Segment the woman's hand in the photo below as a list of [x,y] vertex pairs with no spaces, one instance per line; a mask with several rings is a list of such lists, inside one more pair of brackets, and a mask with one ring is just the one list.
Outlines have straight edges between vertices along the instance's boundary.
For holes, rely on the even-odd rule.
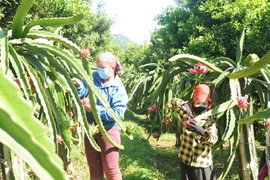
[[81,84],[81,80],[80,80],[77,78],[73,78],[71,79],[73,84],[74,84],[75,88],[79,88]]
[[93,112],[92,111],[91,107],[84,106],[85,111],[89,112]]
[[186,127],[189,131],[195,132],[203,136],[206,132],[207,131],[200,126],[196,124],[198,123],[193,119],[189,119],[187,122]]
[[82,99],[81,98],[82,105],[83,105],[85,110],[88,112],[92,112],[91,108],[90,103],[89,97],[88,96],[86,97]]

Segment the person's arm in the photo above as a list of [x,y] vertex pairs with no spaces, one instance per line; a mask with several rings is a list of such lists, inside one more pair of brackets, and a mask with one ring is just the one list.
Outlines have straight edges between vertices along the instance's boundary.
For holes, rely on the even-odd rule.
[[83,98],[88,96],[88,88],[86,82],[84,82],[77,78],[72,78],[72,82],[77,90],[78,94],[80,98]]
[[[125,88],[122,86],[118,87],[120,88],[115,89],[115,92],[112,94],[110,103],[109,103],[112,109],[116,115],[120,118],[122,118],[124,114],[127,107],[128,97]],[[110,114],[107,111],[104,106],[98,106],[98,108],[97,108],[100,115],[100,118],[104,121],[114,121],[114,120]]]
[[197,124],[196,121],[192,120],[189,120],[187,129],[196,133],[199,135],[201,135],[201,137],[200,139],[202,143],[213,144],[215,144],[216,143],[218,139],[218,135],[216,125],[214,121],[210,121],[211,125],[206,129],[205,129]]
[[81,100],[82,104],[87,112],[91,112],[92,111],[90,105],[90,103],[88,95],[88,88],[86,82],[84,82],[76,78],[72,78],[72,81],[77,90],[79,96]]
[[212,145],[216,143],[218,139],[218,131],[217,129],[216,124],[214,121],[207,129],[205,135],[201,137],[202,143],[203,143],[211,144]]
[[77,90],[78,94],[80,98],[83,98],[88,96],[88,88],[86,82],[81,82],[79,89],[78,87]]

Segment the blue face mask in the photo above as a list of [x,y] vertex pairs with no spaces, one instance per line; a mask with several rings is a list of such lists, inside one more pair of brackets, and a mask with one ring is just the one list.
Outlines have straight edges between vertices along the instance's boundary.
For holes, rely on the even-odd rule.
[[106,68],[98,68],[97,71],[98,74],[101,79],[106,79],[110,77],[110,74],[104,69]]

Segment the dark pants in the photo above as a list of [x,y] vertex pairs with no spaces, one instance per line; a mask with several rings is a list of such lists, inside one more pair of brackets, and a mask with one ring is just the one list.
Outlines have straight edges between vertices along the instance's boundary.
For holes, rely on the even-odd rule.
[[200,168],[189,166],[180,161],[181,175],[181,180],[216,180],[216,176],[213,169],[213,165],[209,166],[211,167],[204,168]]
[[[93,180],[103,180],[103,171],[105,172],[107,179],[108,180],[122,180],[122,176],[118,165],[119,154],[119,150],[118,148],[113,146],[107,142],[101,134],[102,133],[98,133],[94,135],[94,138],[101,150],[101,152],[96,151],[92,146],[89,141],[87,137],[85,136],[84,140],[85,146],[85,151],[90,171],[90,179]],[[107,131],[107,132],[110,137],[115,143],[119,144],[121,143],[120,136],[120,128],[118,127],[114,127],[108,130]]]

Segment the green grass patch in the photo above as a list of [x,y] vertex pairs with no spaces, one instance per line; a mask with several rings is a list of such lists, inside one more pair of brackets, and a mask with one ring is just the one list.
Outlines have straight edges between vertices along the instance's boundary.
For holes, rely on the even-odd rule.
[[135,114],[128,110],[125,115],[125,122],[128,126],[131,122],[136,128],[135,133],[133,133],[134,140],[129,140],[126,136],[122,135],[122,144],[124,145],[125,149],[120,152],[120,160],[119,164],[123,175],[123,179],[128,180],[140,179],[145,180],[151,180],[166,179],[175,180],[180,179],[180,172],[178,156],[178,149],[174,146],[175,140],[175,134],[165,134],[160,137],[158,141],[151,136],[147,141],[149,135],[147,132],[147,127],[149,124],[145,122],[147,116]]
[[89,170],[84,151],[84,147],[82,143],[81,145],[72,145],[72,150],[70,154],[71,158],[71,170],[69,167],[68,172],[70,180],[89,180],[90,178]]

